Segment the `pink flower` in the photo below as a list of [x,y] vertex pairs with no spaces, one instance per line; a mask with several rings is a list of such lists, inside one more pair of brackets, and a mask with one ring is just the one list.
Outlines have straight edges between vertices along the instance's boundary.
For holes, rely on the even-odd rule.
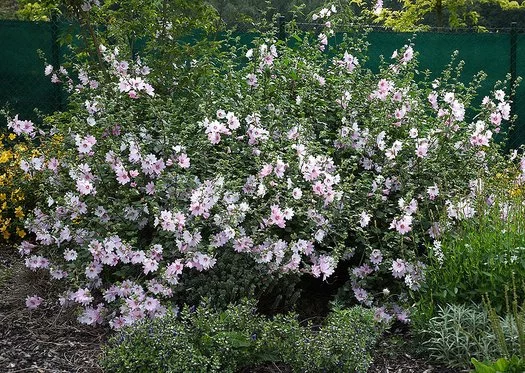
[[167,267],[166,272],[167,275],[172,276],[181,275],[184,267],[184,265],[181,260],[176,260],[176,261],[172,263]]
[[364,228],[364,227],[368,226],[368,225],[370,221],[371,215],[366,212],[367,211],[362,211],[360,215],[360,220],[359,222],[360,226]]
[[148,274],[148,273],[157,271],[159,264],[158,262],[149,258],[145,258],[143,262],[143,270],[144,274]]
[[28,296],[25,303],[27,308],[30,310],[34,310],[38,308],[42,303],[44,299],[36,295],[32,295],[34,296]]
[[119,183],[119,184],[124,185],[130,182],[131,180],[129,175],[127,171],[122,165],[119,165],[115,168],[116,178]]
[[110,321],[109,324],[112,329],[118,330],[122,328],[127,325],[127,322],[125,317],[121,316],[119,316]]
[[407,111],[405,106],[403,106],[400,108],[395,110],[394,117],[399,120],[405,117]]
[[53,66],[51,65],[46,65],[45,70],[44,68],[44,72],[45,76],[48,76],[52,74],[53,70]]
[[23,133],[27,134],[31,136],[34,136],[34,125],[31,121],[27,120],[23,121],[18,119],[18,115],[16,115],[13,120],[9,121],[7,127],[8,125],[8,128],[12,129],[15,134],[19,135]]
[[246,79],[249,86],[253,88],[257,87],[258,83],[258,80],[255,74],[251,73],[247,75]]
[[360,302],[362,303],[367,301],[368,297],[368,295],[367,291],[362,288],[358,287],[353,287],[352,289],[354,293],[355,298]]
[[253,240],[249,237],[244,236],[235,240],[233,244],[233,247],[236,252],[246,252],[250,251],[254,244]]
[[184,153],[183,153],[179,155],[177,159],[179,167],[185,169],[190,167],[190,158]]
[[312,187],[314,194],[322,196],[323,195],[326,193],[326,185],[320,181],[316,181],[314,185]]
[[96,194],[96,191],[93,185],[90,181],[82,179],[78,179],[76,182],[76,186],[79,193],[83,195]]
[[148,311],[152,313],[153,313],[159,309],[161,305],[160,304],[159,300],[151,297],[147,297],[144,302],[144,308]]
[[102,265],[99,263],[93,263],[87,267],[85,271],[86,277],[90,279],[96,279],[102,271]]
[[33,255],[25,260],[25,266],[29,269],[33,271],[35,271],[38,269],[44,269],[48,268],[50,264],[48,259],[44,258],[45,257]]
[[428,96],[428,100],[434,110],[438,110],[439,109],[438,102],[438,94],[435,92],[431,92]]
[[93,300],[93,298],[89,290],[87,289],[80,289],[78,290],[72,294],[72,300],[85,306],[89,305]]
[[296,200],[297,200],[301,199],[303,194],[301,189],[299,188],[294,188],[292,191],[292,197]]
[[274,168],[274,172],[277,177],[280,178],[284,177],[284,173],[287,166],[283,161],[279,159],[279,161],[278,159]]
[[414,52],[412,47],[410,45],[405,51],[402,58],[402,61],[405,63],[410,62],[408,61],[412,60]]
[[371,268],[366,264],[364,264],[359,267],[354,268],[352,272],[357,278],[361,278],[361,279],[373,272],[372,268]]
[[433,185],[435,186],[428,187],[427,190],[428,195],[430,200],[434,200],[439,194],[439,190],[437,185]]
[[509,103],[505,102],[500,102],[497,107],[500,112],[502,117],[504,120],[508,120],[510,119],[511,107]]
[[232,112],[228,112],[226,115],[227,122],[228,124],[228,128],[231,130],[235,130],[239,128],[240,126],[240,122],[238,118]]
[[428,151],[429,147],[428,141],[423,139],[424,140],[420,140],[415,152],[416,154],[419,158],[423,158],[427,156]]
[[262,168],[260,172],[259,171],[259,175],[262,179],[263,178],[271,174],[273,170],[273,166],[270,164],[265,164]]
[[88,154],[92,151],[92,147],[96,144],[97,141],[95,137],[91,135],[89,135],[83,138],[77,135],[75,139],[78,151],[81,154]]
[[69,249],[64,252],[64,259],[67,261],[72,261],[76,260],[77,256],[77,252],[75,250]]
[[379,265],[383,260],[383,256],[380,250],[376,249],[375,249],[371,252],[370,257],[370,261],[375,265]]
[[153,182],[148,182],[145,187],[146,194],[150,195],[154,195],[155,193],[155,186]]
[[411,226],[412,222],[412,217],[408,215],[405,215],[404,217],[398,220],[394,219],[391,224],[390,229],[395,228],[398,232],[399,233],[403,235],[411,231],[412,230]]
[[284,215],[279,206],[277,205],[272,205],[271,208],[271,214],[269,220],[269,224],[272,225],[272,224],[276,225],[281,228],[285,228],[285,220]]
[[324,51],[325,49],[325,47],[328,43],[328,39],[326,34],[322,33],[321,32],[318,36],[318,38],[320,45],[319,47],[321,51]]
[[392,263],[392,267],[391,268],[393,277],[397,278],[401,278],[405,275],[407,270],[406,263],[401,259],[397,259]]
[[90,307],[85,308],[84,312],[78,317],[78,321],[83,324],[90,325],[95,325],[99,323],[102,323],[102,314],[101,312],[103,309],[102,305],[100,305],[96,308]]
[[331,256],[325,255],[321,255],[319,258],[319,266],[320,270],[323,275],[323,280],[326,280],[326,278],[331,276],[334,273],[335,269],[335,260]]

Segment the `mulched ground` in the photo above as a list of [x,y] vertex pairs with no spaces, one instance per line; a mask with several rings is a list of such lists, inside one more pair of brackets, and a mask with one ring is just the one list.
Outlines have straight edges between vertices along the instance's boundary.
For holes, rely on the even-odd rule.
[[417,355],[414,351],[413,343],[408,335],[407,331],[394,330],[381,341],[377,347],[373,364],[367,373],[459,373],[468,372],[436,365]]
[[97,373],[102,371],[98,365],[102,343],[109,331],[100,328],[84,327],[75,320],[75,315],[62,309],[55,301],[56,297],[48,297],[54,302],[45,303],[41,308],[29,313],[25,306],[25,300],[27,296],[36,294],[45,298],[51,294],[57,293],[59,289],[55,288],[46,279],[26,270],[14,249],[6,247],[0,247],[0,372],[4,373],[27,372],[57,373],[68,372],[84,372]]
[[[77,322],[74,314],[69,311],[61,309],[57,302],[47,302],[40,308],[32,312],[28,311],[25,306],[25,300],[28,295],[38,295],[53,301],[60,290],[43,275],[33,273],[25,268],[15,249],[0,246],[0,373],[10,373],[23,372],[54,373],[77,372],[102,373],[99,363],[101,353],[101,347],[110,333],[108,329],[83,326]],[[459,373],[460,371],[432,365],[422,358],[411,355],[407,344],[399,341],[407,338],[405,332],[393,333],[379,344],[373,365],[368,373]],[[239,373],[291,373],[290,367],[272,363],[262,366],[244,369]]]

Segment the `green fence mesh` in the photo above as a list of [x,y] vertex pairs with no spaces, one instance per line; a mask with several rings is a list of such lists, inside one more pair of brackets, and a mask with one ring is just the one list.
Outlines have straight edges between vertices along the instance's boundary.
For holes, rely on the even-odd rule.
[[12,112],[20,113],[20,117],[35,118],[34,108],[40,110],[44,113],[50,113],[61,108],[60,101],[60,88],[51,83],[49,78],[43,75],[44,61],[39,57],[38,50],[42,51],[48,59],[52,57],[57,46],[54,34],[54,26],[50,23],[21,22],[16,21],[0,21],[0,107],[8,106]]
[[[382,54],[388,60],[394,50],[400,48],[411,39],[415,44],[415,50],[419,52],[420,70],[428,69],[436,76],[444,69],[454,51],[459,51],[459,59],[466,61],[462,79],[467,84],[477,72],[484,71],[488,76],[480,92],[480,98],[488,94],[497,80],[504,80],[511,70],[511,54],[513,50],[516,54],[516,75],[525,77],[525,34],[514,28],[514,39],[510,28],[486,33],[464,32],[425,32],[416,34],[373,31],[368,35],[369,46],[367,68],[377,69]],[[59,87],[51,83],[49,78],[43,75],[44,62],[39,56],[37,51],[41,50],[49,62],[56,64],[60,62],[58,38],[62,27],[60,23],[41,23],[17,21],[0,21],[0,107],[8,106],[10,111],[28,119],[37,119],[34,108],[45,114],[65,108]],[[518,118],[515,130],[511,134],[508,145],[513,148],[525,143],[525,83],[520,86],[517,92],[513,109]],[[0,123],[6,123],[3,118]]]

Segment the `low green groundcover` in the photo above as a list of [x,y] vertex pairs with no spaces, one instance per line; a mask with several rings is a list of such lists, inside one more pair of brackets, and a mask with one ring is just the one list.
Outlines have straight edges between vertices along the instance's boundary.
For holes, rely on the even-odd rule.
[[181,312],[170,312],[163,318],[145,321],[122,330],[110,340],[105,352],[103,365],[107,372],[235,372],[244,367],[267,362],[281,362],[291,366],[295,372],[366,372],[372,361],[372,350],[381,332],[380,328],[374,320],[372,311],[359,307],[348,309],[335,309],[325,320],[323,325],[301,324],[294,314],[280,315],[270,318],[257,314],[254,302],[246,301],[237,306],[229,306],[224,312],[216,311],[204,303],[197,307],[184,307]]

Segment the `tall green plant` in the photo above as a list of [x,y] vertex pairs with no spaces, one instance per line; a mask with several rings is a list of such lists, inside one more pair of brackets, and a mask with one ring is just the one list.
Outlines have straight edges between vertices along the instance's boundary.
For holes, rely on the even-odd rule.
[[[453,230],[443,236],[434,244],[431,254],[432,258],[426,272],[426,281],[420,294],[419,303],[421,312],[432,316],[435,305],[439,305],[475,302],[481,304],[484,293],[488,295],[495,309],[499,312],[504,310],[505,298],[501,289],[512,283],[512,277],[523,278],[525,274],[525,224],[522,217],[525,212],[519,190],[509,191],[512,187],[505,177],[506,190],[501,191],[498,198],[491,193],[490,187],[486,187],[476,206],[478,213],[474,219],[462,222]],[[505,178],[500,174],[499,178]]]

